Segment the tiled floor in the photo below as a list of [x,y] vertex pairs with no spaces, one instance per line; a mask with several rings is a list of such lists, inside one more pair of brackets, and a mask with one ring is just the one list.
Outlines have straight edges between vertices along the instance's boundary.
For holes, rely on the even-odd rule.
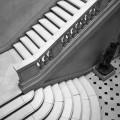
[[0,55],[0,97],[2,96],[6,93],[11,91],[12,90],[13,92],[13,89],[20,90],[19,88],[17,89],[18,82],[19,78],[13,67],[13,64],[16,64],[17,62],[10,53],[9,51],[6,52]]
[[120,120],[120,57],[118,57],[112,61],[112,64],[115,68],[115,74],[111,77],[105,81],[104,82],[97,76],[93,73],[92,72],[86,76],[86,77],[91,84],[94,89],[96,92],[99,99],[102,115],[102,120]]

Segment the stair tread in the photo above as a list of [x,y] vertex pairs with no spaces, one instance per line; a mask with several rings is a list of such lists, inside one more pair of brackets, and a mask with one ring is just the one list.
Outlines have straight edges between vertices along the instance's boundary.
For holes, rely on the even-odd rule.
[[31,116],[26,119],[27,120],[36,120]]
[[17,96],[21,94],[23,92],[17,87],[14,88],[10,90],[6,93],[4,95],[0,96],[0,106],[1,106],[6,103],[13,99]]
[[91,116],[90,107],[89,97],[86,92],[86,91],[83,86],[79,81],[78,78],[75,78],[73,81],[73,82],[78,90],[80,94],[82,107],[82,115],[81,116],[82,120],[90,120],[90,114]]
[[70,91],[73,97],[74,96],[79,94],[79,93],[77,89],[72,81],[73,80],[70,80],[65,83],[67,84]]
[[79,78],[79,82],[82,84],[86,91],[89,97],[92,96],[96,96],[95,90],[93,88],[90,84],[83,75],[82,77]]
[[88,100],[89,99],[86,92],[84,88],[78,80],[76,77],[73,81],[73,82],[78,90],[82,99]]
[[53,93],[55,98],[55,102],[52,110],[48,116],[47,116],[46,120],[52,120],[50,119],[54,120],[57,120],[60,116],[62,112],[64,106],[63,105],[63,98],[62,93],[60,89],[58,84],[56,84],[52,86]]
[[52,35],[46,30],[45,31],[45,27],[44,29],[40,24],[35,24],[37,25],[32,26],[35,31],[47,41],[49,41],[51,39]]
[[37,111],[32,115],[35,120],[36,120],[44,119],[46,116],[47,118],[47,116],[50,112],[53,106],[53,104],[48,103],[44,102],[40,109]]
[[51,103],[51,105],[54,101],[54,98],[51,86],[46,86],[48,87],[44,88],[45,99],[44,102]]
[[58,4],[62,7],[67,10],[74,15],[74,14],[78,12],[78,9],[69,4],[68,2],[64,1],[60,1],[56,3]]
[[56,84],[52,86],[53,93],[55,98],[55,101],[60,102],[64,101],[63,100],[63,97],[62,92],[58,84]]
[[44,88],[43,92],[45,97],[44,101],[41,107],[32,115],[35,120],[44,119],[46,116],[47,118],[47,116],[50,112],[53,106],[54,100],[54,98],[51,86],[46,86],[48,87]]
[[58,120],[69,120],[66,118],[62,117]]
[[90,84],[83,75],[82,77],[79,78],[79,82],[82,84],[86,91],[89,98],[91,110],[91,119],[93,120],[97,120],[95,119],[100,120],[101,120],[100,113],[100,108],[98,99],[96,94],[93,88]]
[[32,54],[35,54],[38,50],[37,46],[26,36],[22,37],[21,36],[20,40],[28,49]]
[[59,29],[48,20],[45,18],[41,19],[38,21],[47,29],[53,34],[55,34]]
[[71,19],[69,18],[73,17],[68,13],[64,11],[64,10],[57,6],[54,7],[50,9],[65,20],[67,21]]
[[64,99],[69,98],[71,98],[71,94],[65,82],[63,82],[59,84],[60,87],[63,95],[64,97]]
[[13,45],[15,48],[24,59],[27,59],[31,57],[32,56],[28,50],[22,45],[23,44],[19,42]]
[[51,20],[53,22],[55,22],[53,23],[57,25],[57,26],[61,28],[65,23],[65,22],[53,13],[51,12],[47,13],[44,15]]
[[89,100],[83,100],[82,103],[82,116],[81,120],[90,120],[91,115],[90,106]]
[[1,119],[9,114],[17,109],[23,105],[24,105],[24,103],[21,97],[18,98],[11,102],[6,105],[0,109],[0,119]]
[[97,96],[91,96],[90,99],[91,113],[91,119],[93,120],[97,120],[95,119],[100,120],[101,120],[100,106],[99,103]]
[[[72,114],[73,110],[73,103],[72,98],[65,98],[64,103],[64,107],[61,117],[67,118],[68,120],[71,119]],[[59,119],[61,120],[61,118]]]
[[0,109],[0,114],[1,112],[0,117],[1,119],[14,111],[22,106],[30,101],[32,101],[30,100],[34,97],[34,93],[35,92],[31,91],[30,92],[17,98],[4,106]]
[[72,117],[73,118],[77,120],[80,120],[82,115],[82,102],[80,96],[81,95],[75,95],[77,96],[73,96],[73,106],[74,104]]
[[23,119],[27,116],[31,114],[36,110],[42,105],[44,98],[43,91],[42,87],[40,90],[39,88],[36,92],[35,90],[35,95],[33,100],[28,104],[23,107],[19,110],[15,112],[15,113],[10,116],[11,117],[7,119],[9,119],[13,120],[12,119],[18,120]]
[[23,119],[23,115],[24,117],[30,113],[31,113],[35,110],[31,107],[33,106],[30,106],[29,104],[27,105],[18,111],[12,114],[12,115],[5,119],[6,120],[19,120]]
[[10,53],[16,61],[17,63],[22,61],[23,59],[21,57],[14,48],[9,50]]
[[69,1],[80,8],[82,8],[85,4],[85,3],[79,0],[67,0]]
[[21,97],[25,103],[29,102],[30,101],[34,98],[34,91],[33,90],[31,91],[26,94],[21,96]]
[[58,119],[62,113],[63,107],[64,109],[63,102],[57,102],[59,101],[55,102],[52,110],[48,116],[45,120],[58,120]]
[[31,30],[25,33],[32,39],[30,40],[34,40],[33,41],[40,49],[45,43],[45,41],[33,30]]
[[36,110],[41,106],[44,100],[44,96],[43,89],[41,88],[36,91],[35,92],[35,96],[31,103],[30,103],[32,107]]

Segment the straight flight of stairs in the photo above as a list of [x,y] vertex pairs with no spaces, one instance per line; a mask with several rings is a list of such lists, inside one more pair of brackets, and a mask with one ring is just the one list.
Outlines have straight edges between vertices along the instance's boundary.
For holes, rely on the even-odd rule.
[[88,7],[90,3],[89,0],[84,2],[80,0],[60,0],[62,1],[58,1],[56,6],[52,7],[50,12],[46,13],[44,17],[45,18],[43,18],[39,20],[39,24],[33,25],[31,30],[27,31],[25,35],[26,36],[21,37],[18,42],[13,45],[13,47],[12,51],[16,51],[20,56],[22,59],[23,60],[29,59],[31,57],[41,50],[42,52],[42,48],[46,49],[47,51],[48,47],[46,47],[46,43],[53,40],[52,37],[59,32],[59,31],[73,16],[75,14],[83,7],[87,4],[88,4]]
[[[22,59],[23,60],[14,66],[16,70],[18,70],[26,66],[32,62],[36,61],[39,57],[43,55],[48,49],[50,47],[63,35],[66,30],[70,28],[70,26],[80,18],[87,10],[91,8],[92,4],[93,6],[96,2],[97,4],[97,0],[59,0],[56,5],[50,9],[50,12],[46,13],[43,18],[39,19],[37,24],[33,25],[29,31],[26,31],[25,35],[23,37],[19,38],[19,41],[13,45],[13,49],[12,50],[17,52]],[[91,17],[96,15],[92,15],[92,14],[96,12],[95,7],[92,12],[92,8],[90,12]],[[82,22],[77,24],[76,29],[80,30],[80,25],[82,25]],[[50,53],[49,50],[46,57],[50,58]],[[71,29],[71,33],[69,34],[73,34],[74,33],[74,29]],[[43,63],[45,60],[44,56],[42,59]],[[84,21],[83,19],[84,22],[87,21],[87,16]],[[38,66],[40,66],[39,60],[38,62]],[[67,37],[69,37],[68,35]]]
[[39,89],[35,91],[31,91],[25,95],[21,95],[13,100],[5,104],[0,107],[0,119],[9,120],[20,120],[24,119],[29,120],[44,120],[42,119],[49,120],[97,120],[101,120],[101,114],[99,102],[96,94],[93,88],[84,76],[81,76],[83,77],[72,79],[74,80],[69,80],[66,82],[64,81],[58,84],[59,83],[57,83],[52,86],[50,86],[50,85],[43,89],[44,88],[39,88]]

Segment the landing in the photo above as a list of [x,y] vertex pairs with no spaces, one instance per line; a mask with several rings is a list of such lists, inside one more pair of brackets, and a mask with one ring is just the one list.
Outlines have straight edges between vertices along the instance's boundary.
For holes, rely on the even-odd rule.
[[13,64],[17,63],[17,62],[14,58],[10,53],[9,51],[6,52],[0,55],[0,103],[6,99],[5,95],[7,94],[7,97],[13,96],[17,96],[15,95],[22,92],[21,91],[18,86],[19,77],[18,76],[16,72],[13,67]]

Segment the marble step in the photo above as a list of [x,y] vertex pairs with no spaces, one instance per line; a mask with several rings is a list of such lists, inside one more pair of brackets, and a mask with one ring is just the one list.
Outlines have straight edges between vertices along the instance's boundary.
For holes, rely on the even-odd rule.
[[13,45],[14,47],[17,51],[23,58],[23,59],[27,59],[31,57],[32,55],[25,47],[21,42],[17,42],[17,43]]
[[26,33],[36,45],[40,48],[45,44],[45,41],[33,30],[31,30],[27,32]]
[[48,20],[45,18],[41,19],[38,21],[49,31],[54,35],[59,29],[53,24]]
[[83,1],[79,0],[67,0],[80,8],[82,8],[85,4]]
[[72,16],[68,13],[59,7],[58,6],[54,6],[56,7],[51,8],[52,11],[62,18],[66,21],[69,21]]
[[5,117],[16,110],[22,106],[26,104],[33,99],[34,95],[34,91],[30,91],[30,92],[24,95],[22,95],[14,100],[7,104],[1,108],[0,109],[0,119],[4,118]]
[[26,47],[32,54],[34,54],[39,50],[37,46],[26,36],[22,37],[21,36],[20,40]]
[[[35,92],[33,100],[25,106],[23,107],[19,110],[18,110],[13,114],[7,118],[5,119],[8,120],[18,120],[23,119],[27,116],[31,114],[40,108],[44,100],[44,96],[43,89],[41,88],[36,91]],[[28,118],[30,119],[33,117]]]
[[66,1],[60,1],[56,3],[59,5],[69,12],[73,15],[78,12],[78,9],[74,7]]
[[57,16],[52,12],[48,12],[50,13],[46,13],[45,16],[49,19],[55,24],[59,27],[61,28],[64,24],[65,26],[65,22]]

